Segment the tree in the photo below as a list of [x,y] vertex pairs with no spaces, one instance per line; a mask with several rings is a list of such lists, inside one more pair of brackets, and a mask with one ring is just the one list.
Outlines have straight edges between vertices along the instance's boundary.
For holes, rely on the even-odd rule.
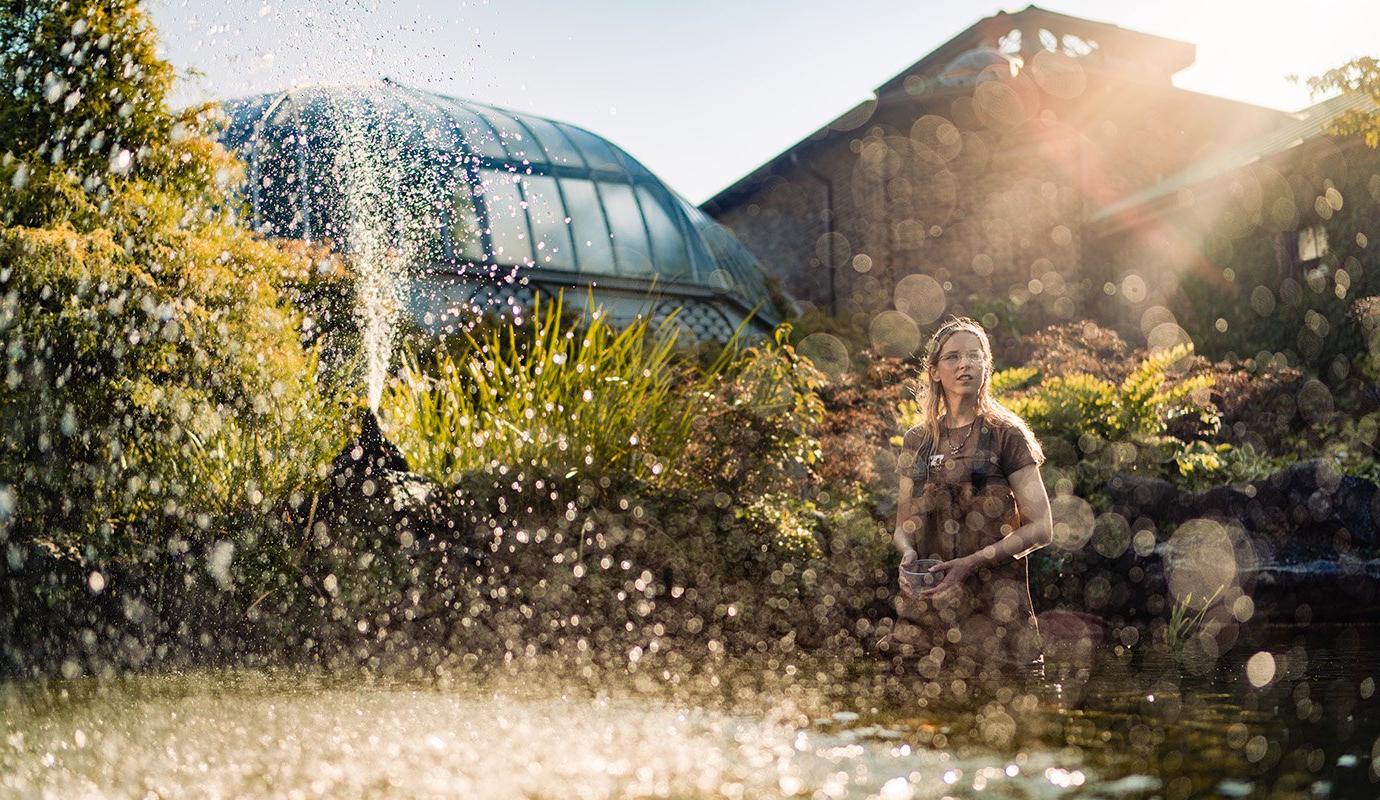
[[0,20],[0,189],[0,503],[0,535],[39,536],[91,558],[168,547],[170,527],[179,539],[226,527],[229,513],[277,502],[313,477],[315,466],[337,445],[336,404],[315,382],[315,352],[302,346],[302,316],[284,296],[289,281],[300,281],[312,264],[252,234],[238,223],[233,190],[243,174],[240,165],[212,136],[219,115],[211,105],[174,112],[167,103],[174,70],[156,56],[156,36],[150,19],[135,0],[14,2]]
[[1367,108],[1349,109],[1331,122],[1330,132],[1336,135],[1360,135],[1371,149],[1380,147],[1380,114],[1376,113],[1380,106],[1380,61],[1373,57],[1359,57],[1317,76],[1309,78],[1306,82],[1311,91],[1316,94],[1327,94],[1335,92],[1368,94],[1374,104]]

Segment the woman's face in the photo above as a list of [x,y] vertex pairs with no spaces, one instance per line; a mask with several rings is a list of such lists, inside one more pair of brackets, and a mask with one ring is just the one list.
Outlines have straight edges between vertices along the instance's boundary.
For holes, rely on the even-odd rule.
[[977,396],[984,382],[986,367],[986,361],[978,335],[967,331],[959,331],[947,337],[940,350],[936,366],[930,369],[931,379],[939,382],[946,397],[963,400],[966,396]]

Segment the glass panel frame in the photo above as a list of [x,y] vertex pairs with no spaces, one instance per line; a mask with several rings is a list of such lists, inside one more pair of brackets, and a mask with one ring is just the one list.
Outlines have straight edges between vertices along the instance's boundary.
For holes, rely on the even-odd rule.
[[522,126],[510,116],[495,109],[482,107],[474,109],[489,125],[493,129],[509,160],[516,166],[524,163],[545,163],[544,154],[538,141]]
[[623,167],[610,144],[593,134],[576,127],[567,125],[560,125],[562,130],[573,144],[581,153],[587,166],[592,170],[617,173],[626,175],[626,171]]
[[695,276],[685,237],[685,226],[679,221],[669,193],[656,184],[637,184],[636,191],[648,231],[651,235],[651,256],[654,269],[658,274],[675,281],[692,281]]
[[508,160],[508,154],[497,133],[490,124],[460,101],[453,100],[446,103],[444,108],[451,118],[453,127],[459,133],[466,147],[471,153],[501,160]]
[[483,230],[485,226],[480,218],[467,171],[459,170],[451,194],[451,204],[447,221],[451,257],[458,265],[463,262],[478,264],[485,263],[486,253]]
[[[587,166],[580,151],[555,123],[540,118],[523,115],[513,115],[518,122],[522,123],[535,139],[544,157],[542,164],[585,170]],[[532,163],[538,163],[534,158]]]

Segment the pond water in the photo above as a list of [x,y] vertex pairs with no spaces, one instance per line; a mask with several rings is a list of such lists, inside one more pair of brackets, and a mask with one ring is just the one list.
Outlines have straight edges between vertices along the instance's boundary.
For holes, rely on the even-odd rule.
[[11,683],[0,689],[0,795],[24,797],[623,797],[1016,798],[1073,797],[1374,797],[1380,790],[1380,723],[1374,691],[1380,652],[1375,628],[1316,626],[1272,630],[1268,676],[1261,656],[1222,659],[1207,671],[1109,654],[1083,674],[1054,667],[992,687],[954,686],[876,661],[746,658],[644,660],[618,671],[547,657],[493,668],[463,667],[389,676],[293,670],[219,670],[106,679]]

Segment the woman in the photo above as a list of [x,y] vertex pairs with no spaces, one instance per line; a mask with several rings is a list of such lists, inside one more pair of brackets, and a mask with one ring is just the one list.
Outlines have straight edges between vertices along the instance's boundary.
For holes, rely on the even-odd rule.
[[881,645],[890,652],[920,656],[923,664],[938,673],[978,676],[995,663],[1028,664],[1041,660],[1040,638],[1030,596],[1026,555],[1052,541],[1051,509],[1039,471],[1044,453],[1025,422],[990,396],[992,358],[989,340],[980,324],[969,318],[951,318],[935,332],[926,350],[924,375],[920,378],[921,421],[905,434],[900,467],[897,526],[893,537],[905,571],[922,558],[941,562],[929,570],[937,583],[919,590],[902,574],[897,625]]

